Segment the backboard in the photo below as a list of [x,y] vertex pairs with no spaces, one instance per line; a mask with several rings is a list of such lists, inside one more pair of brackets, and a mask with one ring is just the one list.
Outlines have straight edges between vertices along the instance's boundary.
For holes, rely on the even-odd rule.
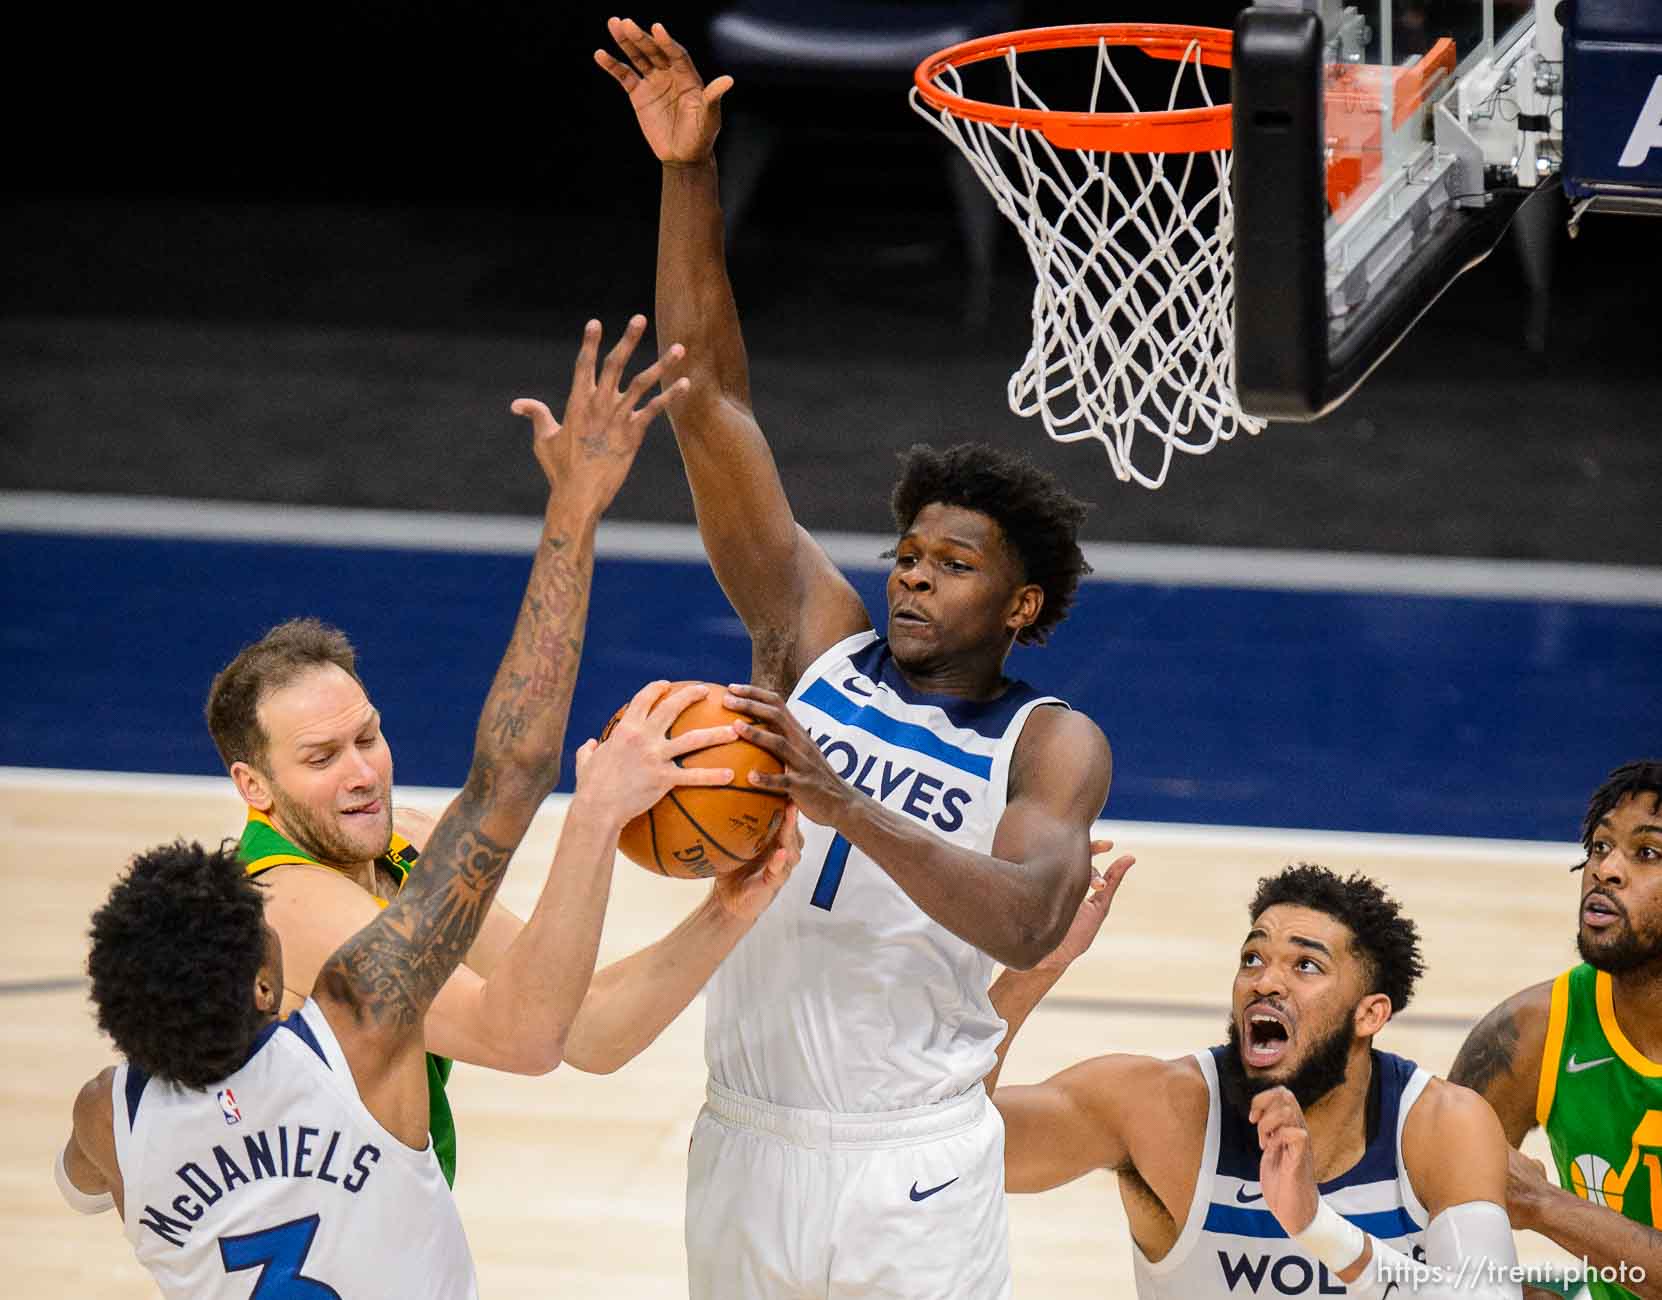
[[[1358,0],[1287,0],[1247,8],[1237,20],[1233,55],[1236,330],[1236,385],[1241,407],[1255,417],[1310,420],[1334,408],[1356,388],[1455,277],[1488,254],[1524,202],[1548,202],[1561,185],[1575,203],[1574,220],[1590,207],[1662,212],[1662,6],[1635,0]],[[1626,52],[1619,69],[1600,61],[1613,46]]]

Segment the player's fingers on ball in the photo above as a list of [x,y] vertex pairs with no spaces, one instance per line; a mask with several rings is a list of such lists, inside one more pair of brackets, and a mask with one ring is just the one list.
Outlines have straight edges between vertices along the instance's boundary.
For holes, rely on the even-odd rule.
[[[625,709],[623,721],[635,724],[643,723],[650,715],[654,707],[670,690],[670,682],[660,679],[648,683],[635,694]],[[700,698],[695,694],[692,699]]]
[[664,730],[688,707],[705,698],[709,692],[709,687],[702,683],[684,683],[671,689],[669,682],[651,683],[662,688],[655,697],[650,711],[650,722],[662,723]]
[[756,745],[782,761],[786,760],[789,752],[786,740],[776,732],[747,722],[735,723],[739,736],[750,743]]
[[773,774],[753,769],[748,776],[749,784],[757,788],[785,791],[789,789],[790,777],[788,773]]
[[735,772],[729,768],[699,767],[675,767],[674,772],[675,784],[683,786],[731,786],[735,780]]
[[675,758],[704,749],[730,743],[739,737],[736,727],[730,723],[712,727],[695,729],[665,740],[663,752],[666,757]]

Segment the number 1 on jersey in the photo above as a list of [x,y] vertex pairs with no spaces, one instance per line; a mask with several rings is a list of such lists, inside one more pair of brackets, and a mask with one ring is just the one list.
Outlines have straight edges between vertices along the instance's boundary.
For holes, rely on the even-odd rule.
[[822,868],[811,898],[811,905],[829,911],[832,907],[842,880],[851,845],[840,833],[833,837],[827,851]]

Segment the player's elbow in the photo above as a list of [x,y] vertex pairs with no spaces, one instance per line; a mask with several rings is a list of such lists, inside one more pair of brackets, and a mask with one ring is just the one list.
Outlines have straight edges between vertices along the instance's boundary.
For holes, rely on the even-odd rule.
[[565,1061],[563,1043],[534,1044],[515,1052],[505,1064],[507,1072],[530,1077],[539,1077],[551,1073]]

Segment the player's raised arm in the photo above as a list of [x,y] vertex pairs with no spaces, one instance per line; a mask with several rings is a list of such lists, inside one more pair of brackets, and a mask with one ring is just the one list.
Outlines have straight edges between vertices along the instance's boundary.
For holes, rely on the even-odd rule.
[[[513,409],[533,419],[535,453],[550,483],[550,494],[530,578],[507,649],[482,710],[468,780],[429,836],[420,871],[377,919],[342,944],[320,970],[314,993],[349,1058],[365,1104],[394,1134],[418,1147],[425,1139],[428,1110],[423,1028],[426,1011],[477,936],[513,851],[554,781],[583,639],[598,519],[621,485],[649,423],[672,392],[644,400],[678,347],[619,391],[623,369],[646,327],[637,316],[595,375],[601,327],[593,320],[586,327],[562,423],[540,402],[520,399]],[[588,924],[598,933],[605,894],[586,881],[577,887]]]
[[596,61],[627,91],[644,136],[663,165],[656,308],[661,334],[686,343],[693,391],[670,415],[693,493],[700,530],[716,575],[753,638],[758,678],[787,690],[800,672],[827,645],[871,626],[862,602],[821,549],[795,522],[775,461],[752,410],[746,352],[726,264],[714,144],[720,125],[720,100],[734,82],[724,75],[705,85],[684,49],[657,23],[648,32],[629,19],[613,19],[608,27],[621,57],[596,50]]

